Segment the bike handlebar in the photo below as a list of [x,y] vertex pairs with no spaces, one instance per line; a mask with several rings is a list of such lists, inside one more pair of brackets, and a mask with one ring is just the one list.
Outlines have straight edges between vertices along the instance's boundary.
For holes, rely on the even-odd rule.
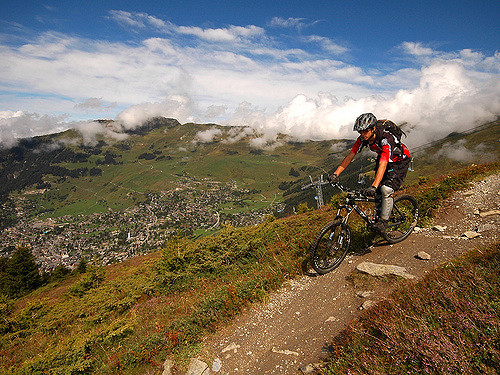
[[346,193],[353,198],[362,199],[369,199],[371,198],[362,193],[362,191],[351,189],[344,186],[339,183],[340,182],[333,183],[329,182],[332,187],[336,187],[342,191],[342,192]]

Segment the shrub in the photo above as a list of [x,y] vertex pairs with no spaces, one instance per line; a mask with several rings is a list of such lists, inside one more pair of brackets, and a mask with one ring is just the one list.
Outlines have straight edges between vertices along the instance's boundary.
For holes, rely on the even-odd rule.
[[324,374],[407,374],[449,374],[454,373],[495,374],[500,366],[499,352],[500,334],[500,272],[500,248],[498,244],[487,249],[472,251],[465,256],[436,270],[417,283],[408,283],[391,295],[390,299],[370,310],[359,320],[353,323],[334,341],[333,348],[335,355]]
[[50,281],[54,281],[63,279],[71,274],[71,270],[62,264],[59,264],[50,274]]
[[0,273],[0,293],[4,293],[12,297],[19,297],[33,290],[42,285],[42,278],[39,272],[39,269],[32,254],[30,249],[26,247],[18,247],[13,253],[11,258],[7,260],[3,266],[4,271]]
[[151,160],[156,158],[156,155],[151,153],[141,153],[143,154],[139,155],[138,159],[140,159]]
[[10,331],[11,327],[11,323],[9,317],[13,310],[14,305],[14,301],[4,294],[0,294],[0,334],[4,334]]
[[69,293],[76,296],[81,297],[88,291],[93,288],[97,288],[104,279],[104,268],[92,266],[90,270],[81,277],[79,281],[71,286],[68,290]]
[[311,209],[306,202],[304,202],[299,204],[298,203],[297,209],[297,213],[300,214],[312,211],[312,207]]

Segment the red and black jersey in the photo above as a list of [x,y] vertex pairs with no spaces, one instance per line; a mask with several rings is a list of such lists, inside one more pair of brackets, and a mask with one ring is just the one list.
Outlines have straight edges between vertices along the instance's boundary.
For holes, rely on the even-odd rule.
[[[375,125],[375,143],[370,144],[360,136],[358,137],[351,150],[355,154],[361,151],[365,146],[369,146],[370,149],[378,154],[378,158],[377,162],[382,161],[386,161],[389,163],[399,162],[410,158],[410,153],[407,147],[402,143],[389,131],[380,129],[381,128]],[[386,122],[388,120],[378,120],[377,124]]]

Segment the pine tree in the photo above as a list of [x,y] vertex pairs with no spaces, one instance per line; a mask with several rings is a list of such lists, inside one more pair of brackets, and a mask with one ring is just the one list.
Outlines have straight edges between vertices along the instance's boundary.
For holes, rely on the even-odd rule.
[[61,263],[59,265],[55,267],[53,271],[50,274],[50,281],[62,280],[63,279],[71,273],[71,270],[65,266]]
[[35,289],[41,285],[42,281],[38,266],[35,261],[30,249],[26,247],[18,247],[14,252],[12,256],[8,261],[5,274],[6,274],[8,284],[7,287],[8,294],[12,297],[19,297]]
[[9,278],[7,274],[7,268],[9,260],[9,258],[5,257],[0,257],[0,295],[5,295],[9,294]]
[[87,264],[88,262],[84,259],[86,258],[81,258],[81,259],[76,268],[74,271],[75,273],[79,273],[81,274],[86,272],[87,268]]

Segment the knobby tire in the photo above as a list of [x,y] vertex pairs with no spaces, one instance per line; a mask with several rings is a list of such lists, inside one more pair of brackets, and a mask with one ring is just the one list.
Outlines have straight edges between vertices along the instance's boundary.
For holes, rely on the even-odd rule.
[[387,242],[394,244],[403,241],[411,234],[417,223],[419,214],[418,202],[413,196],[407,195],[403,195],[394,199],[394,203],[390,218],[386,230],[381,234]]
[[323,227],[311,247],[310,254],[311,264],[313,268],[318,274],[323,275],[337,268],[344,259],[349,249],[351,237],[350,227],[339,220],[330,223]]

